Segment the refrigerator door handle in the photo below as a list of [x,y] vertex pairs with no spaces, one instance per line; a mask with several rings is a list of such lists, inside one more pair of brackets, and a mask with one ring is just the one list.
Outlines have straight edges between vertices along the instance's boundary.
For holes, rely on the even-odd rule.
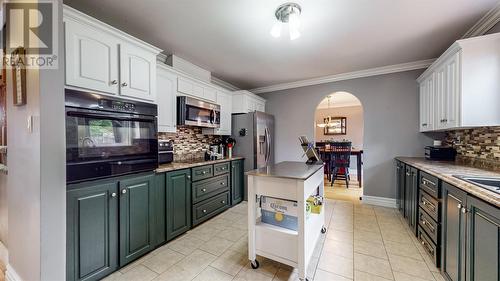
[[266,144],[264,155],[264,159],[267,164],[268,158],[268,144],[267,146],[268,141],[268,137],[267,126],[264,130],[265,146]]
[[266,147],[266,163],[269,164],[270,156],[271,150],[270,152],[271,146],[271,136],[268,128],[266,126]]

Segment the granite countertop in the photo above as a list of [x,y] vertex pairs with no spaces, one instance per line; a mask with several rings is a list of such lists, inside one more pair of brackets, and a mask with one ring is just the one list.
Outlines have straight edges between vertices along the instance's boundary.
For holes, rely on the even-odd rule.
[[166,164],[162,164],[154,171],[158,173],[159,173],[177,170],[184,169],[201,166],[220,163],[236,160],[244,159],[244,157],[231,157],[233,158],[228,158],[217,160],[207,161],[203,159],[195,159],[187,161],[174,162]]
[[431,161],[421,157],[396,157],[396,159],[417,168],[459,188],[476,197],[500,208],[500,194],[488,190],[455,177],[452,175],[463,175],[485,177],[500,177],[500,173],[468,166],[454,162],[446,161]]
[[308,165],[303,162],[298,162],[285,161],[276,164],[261,168],[249,171],[245,173],[246,175],[257,176],[270,177],[283,178],[305,180],[315,173],[317,171],[322,168],[323,168],[323,164],[318,164]]

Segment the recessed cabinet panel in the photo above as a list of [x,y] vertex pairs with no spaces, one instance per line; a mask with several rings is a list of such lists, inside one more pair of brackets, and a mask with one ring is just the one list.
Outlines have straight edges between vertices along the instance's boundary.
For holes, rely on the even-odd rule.
[[176,133],[176,111],[177,113],[176,102],[177,76],[174,74],[160,67],[157,70],[157,92],[156,97],[158,108],[158,132],[167,132]]
[[66,49],[66,84],[69,85],[82,88],[93,89],[111,94],[118,94],[118,50],[118,43],[115,38],[99,31],[71,21],[65,21]]
[[149,175],[120,181],[120,267],[125,265],[153,249],[155,243],[153,234],[154,228],[154,210],[155,180],[154,175]]
[[156,75],[156,57],[150,53],[145,51],[138,47],[133,46],[129,44],[124,44],[120,46],[120,72],[121,76],[120,85],[120,95],[140,99],[151,101],[155,101],[156,87],[155,83]]
[[114,182],[105,184],[94,184],[85,188],[71,190],[67,194],[67,280],[80,280],[99,279],[114,271],[118,268],[118,198],[116,198],[117,186]]
[[204,87],[203,91],[203,95],[205,99],[213,102],[217,101],[217,91],[215,89],[207,87]]

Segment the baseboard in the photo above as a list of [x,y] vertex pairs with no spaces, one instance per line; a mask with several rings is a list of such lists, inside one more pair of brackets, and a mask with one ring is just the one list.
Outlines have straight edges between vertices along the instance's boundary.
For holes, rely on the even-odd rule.
[[393,208],[397,208],[397,203],[396,199],[392,198],[380,197],[373,196],[369,196],[363,195],[362,199],[362,203],[364,204],[368,204],[386,207]]
[[5,277],[6,281],[22,281],[21,277],[20,277],[10,265],[11,264],[7,264],[7,272],[6,270]]

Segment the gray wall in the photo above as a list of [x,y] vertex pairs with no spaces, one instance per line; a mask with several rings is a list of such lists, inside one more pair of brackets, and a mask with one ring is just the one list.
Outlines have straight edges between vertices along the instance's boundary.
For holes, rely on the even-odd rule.
[[[11,71],[7,71],[8,85],[7,104],[8,126],[8,162],[9,172],[7,180],[8,194],[8,237],[9,265],[24,281],[47,280],[56,281],[65,279],[66,224],[65,187],[65,163],[64,63],[62,17],[62,0],[55,0],[59,5],[59,70],[27,70],[27,105],[17,107],[12,105],[12,79]],[[33,132],[27,130],[27,120],[28,116],[33,116]]]
[[276,162],[289,160],[294,161],[304,161],[303,154],[298,142],[298,136],[305,135],[312,140],[314,136],[314,114],[317,106],[326,95],[339,91],[346,91],[356,96],[361,102],[364,109],[364,195],[392,198],[396,198],[393,160],[395,156],[423,156],[423,149],[425,145],[431,144],[432,140],[424,134],[419,133],[418,122],[418,111],[419,105],[416,79],[424,70],[417,70],[392,74],[362,78],[267,93],[260,95],[267,100],[266,111],[275,116],[276,128],[275,156]]

